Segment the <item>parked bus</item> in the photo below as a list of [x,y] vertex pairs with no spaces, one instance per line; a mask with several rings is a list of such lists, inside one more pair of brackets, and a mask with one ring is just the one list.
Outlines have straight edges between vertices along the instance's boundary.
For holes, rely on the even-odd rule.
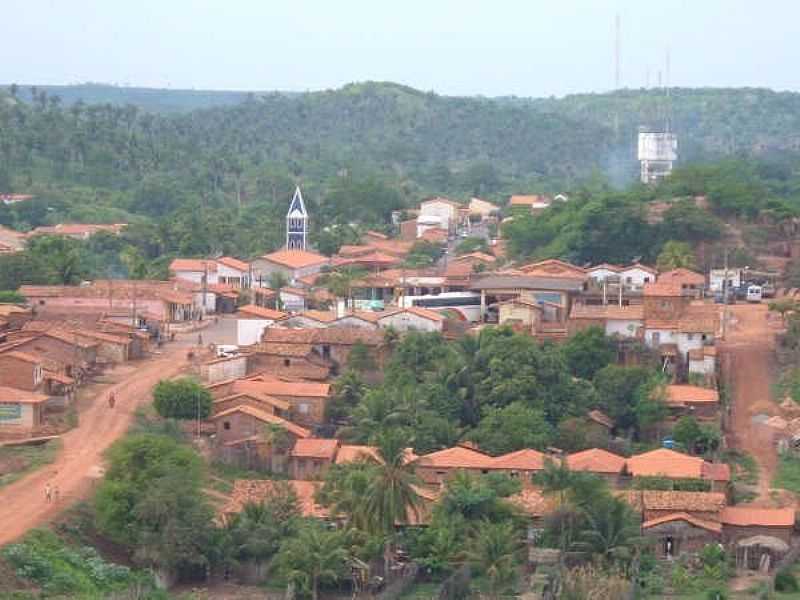
[[436,311],[440,311],[451,309],[461,314],[465,320],[472,322],[477,322],[481,320],[480,307],[480,295],[472,292],[445,292],[437,295],[413,296],[401,296],[399,304],[405,308],[415,306]]

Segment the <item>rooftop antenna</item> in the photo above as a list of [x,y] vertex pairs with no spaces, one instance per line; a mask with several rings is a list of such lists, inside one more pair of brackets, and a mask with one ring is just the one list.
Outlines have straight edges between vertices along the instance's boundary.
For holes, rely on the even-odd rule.
[[620,89],[621,78],[620,67],[621,39],[621,18],[619,13],[617,13],[615,19],[615,89]]
[[666,104],[665,111],[665,132],[669,133],[671,126],[671,117],[670,84],[671,58],[670,49],[667,45],[665,56],[665,100]]

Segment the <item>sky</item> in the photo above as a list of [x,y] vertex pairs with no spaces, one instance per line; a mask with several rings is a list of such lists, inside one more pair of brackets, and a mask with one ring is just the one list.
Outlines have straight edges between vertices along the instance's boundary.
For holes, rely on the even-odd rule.
[[447,95],[524,96],[560,96],[571,93],[608,91],[615,87],[615,15],[620,15],[620,86],[638,88],[666,80],[666,55],[670,55],[670,84],[676,86],[745,86],[800,91],[800,3],[795,0],[677,0],[654,2],[615,0],[409,0],[390,2],[383,0],[0,0],[0,83],[67,84],[90,82],[185,89],[302,91],[336,88],[350,82],[371,80],[392,81]]

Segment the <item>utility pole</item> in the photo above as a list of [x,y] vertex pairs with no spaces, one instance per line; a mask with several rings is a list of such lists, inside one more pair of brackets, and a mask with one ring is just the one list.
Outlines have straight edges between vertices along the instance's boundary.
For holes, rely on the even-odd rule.
[[132,325],[135,329],[137,326],[136,320],[137,308],[137,298],[136,279],[131,280],[132,298]]
[[726,340],[728,320],[728,284],[729,279],[728,269],[729,265],[728,258],[728,247],[725,245],[724,252],[724,276],[722,289],[723,307],[722,336],[722,341]]

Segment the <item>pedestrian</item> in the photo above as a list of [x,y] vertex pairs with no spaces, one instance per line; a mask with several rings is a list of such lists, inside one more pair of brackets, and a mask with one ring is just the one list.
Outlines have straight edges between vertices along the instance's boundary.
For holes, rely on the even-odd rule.
[[47,503],[50,503],[52,499],[52,489],[50,484],[49,482],[45,484],[45,498]]
[[60,494],[58,485],[55,485],[53,491],[54,502],[57,504],[59,501],[59,494]]
[[113,391],[109,394],[108,400],[109,408],[114,408],[115,404],[115,395]]
[[200,346],[200,348],[203,344],[203,341],[202,334],[198,334],[198,346]]

